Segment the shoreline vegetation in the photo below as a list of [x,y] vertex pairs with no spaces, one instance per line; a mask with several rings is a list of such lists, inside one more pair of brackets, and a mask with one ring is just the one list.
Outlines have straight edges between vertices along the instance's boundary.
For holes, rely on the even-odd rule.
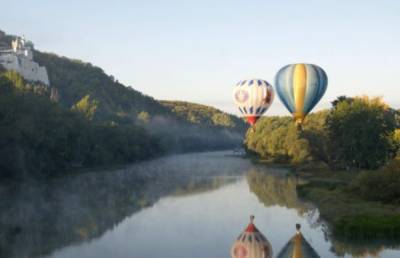
[[[269,160],[261,159],[251,154],[248,157],[254,162],[270,168],[285,168],[289,171],[286,176],[296,181],[295,190],[299,199],[316,206],[320,213],[321,218],[328,224],[330,231],[334,238],[334,241],[338,241],[343,244],[350,242],[363,246],[371,244],[370,249],[375,249],[387,242],[390,246],[400,246],[400,207],[397,200],[379,201],[367,198],[359,193],[358,184],[365,183],[365,176],[369,177],[368,173],[375,173],[377,176],[380,173],[400,173],[398,169],[400,162],[398,158],[394,160],[384,168],[374,171],[337,171],[329,169],[326,165],[321,162],[312,162],[305,165],[293,165],[281,163],[274,163]],[[367,186],[370,190],[372,196],[374,189]],[[381,186],[379,182],[374,181],[373,184]],[[396,165],[397,169],[393,168]]]
[[303,183],[297,186],[297,193],[300,198],[311,202],[317,206],[323,219],[328,222],[335,237],[340,239],[379,240],[391,240],[395,239],[400,240],[400,208],[396,203],[378,201],[365,198],[356,189],[358,184],[364,173],[382,173],[381,171],[377,172],[364,172],[332,171],[328,169],[309,169],[295,168],[291,173],[302,179]]
[[298,177],[300,183],[296,188],[299,197],[314,204],[319,208],[321,216],[330,226],[331,231],[335,238],[365,241],[395,241],[400,240],[400,159],[399,151],[400,141],[400,118],[399,111],[391,108],[379,98],[359,97],[350,98],[342,96],[332,102],[332,108],[314,113],[308,116],[302,130],[297,130],[291,117],[264,117],[256,125],[255,130],[248,130],[244,144],[250,158],[268,166],[280,164],[289,168],[290,176]]

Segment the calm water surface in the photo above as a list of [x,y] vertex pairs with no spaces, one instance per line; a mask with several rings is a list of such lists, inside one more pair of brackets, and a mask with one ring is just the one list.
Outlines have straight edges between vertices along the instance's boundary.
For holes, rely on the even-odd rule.
[[400,257],[399,245],[386,246],[380,243],[351,243],[338,241],[330,237],[329,230],[320,219],[316,208],[299,200],[296,194],[296,179],[287,177],[284,169],[268,168],[253,164],[245,159],[229,156],[229,152],[213,152],[208,153],[177,155],[138,164],[120,170],[95,172],[56,180],[46,183],[28,183],[16,186],[0,188],[1,203],[0,222],[0,257],[103,258],[156,258],[160,257],[187,258],[218,258],[229,257],[229,251],[233,241],[248,223],[250,214],[255,214],[257,227],[264,233],[271,243],[276,255],[294,233],[295,223],[301,223],[303,235],[322,257]]

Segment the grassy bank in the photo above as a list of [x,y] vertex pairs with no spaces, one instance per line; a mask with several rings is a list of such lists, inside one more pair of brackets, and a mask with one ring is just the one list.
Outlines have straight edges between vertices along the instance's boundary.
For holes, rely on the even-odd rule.
[[376,201],[368,200],[354,191],[353,183],[358,180],[359,172],[334,172],[325,170],[300,169],[296,172],[300,178],[305,179],[306,183],[298,186],[297,190],[300,197],[310,201],[317,205],[323,218],[329,223],[335,236],[354,239],[375,239],[377,238],[386,239],[400,238],[400,207],[392,203],[384,203],[380,201]]

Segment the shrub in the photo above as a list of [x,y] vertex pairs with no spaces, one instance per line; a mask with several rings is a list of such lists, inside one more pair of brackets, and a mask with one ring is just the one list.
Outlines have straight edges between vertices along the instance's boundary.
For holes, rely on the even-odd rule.
[[363,198],[374,201],[381,201],[387,203],[400,204],[400,160],[396,159],[390,162],[387,166],[379,170],[375,171],[364,171],[359,174],[351,185],[352,190]]

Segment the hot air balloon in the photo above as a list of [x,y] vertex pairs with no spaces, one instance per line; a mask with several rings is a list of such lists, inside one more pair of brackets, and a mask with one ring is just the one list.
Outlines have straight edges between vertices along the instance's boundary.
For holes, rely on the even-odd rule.
[[237,83],[234,89],[234,100],[235,104],[243,116],[246,117],[247,121],[250,125],[254,125],[259,118],[263,114],[267,111],[274,99],[274,94],[272,86],[268,82],[264,80],[258,79],[252,79],[248,80],[244,80]]
[[256,227],[253,223],[254,219],[254,216],[250,216],[250,223],[245,230],[245,231],[238,236],[231,249],[231,258],[272,258],[272,248],[269,242],[266,238]]
[[327,82],[328,84],[327,76],[323,69],[313,64],[291,64],[280,69],[276,76],[275,81],[276,90],[279,97],[285,106],[293,116],[300,129],[306,115],[310,112],[323,96],[327,88]]
[[297,232],[295,234],[289,241],[282,249],[277,256],[277,258],[320,258],[320,257],[312,247],[305,239],[301,233],[300,230],[301,227],[300,224],[296,224],[296,228]]

